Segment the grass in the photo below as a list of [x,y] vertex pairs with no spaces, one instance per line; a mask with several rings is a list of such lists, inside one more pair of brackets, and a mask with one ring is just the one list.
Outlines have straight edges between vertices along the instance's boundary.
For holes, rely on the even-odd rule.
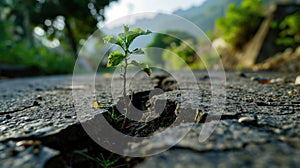
[[117,162],[119,161],[119,158],[112,158],[113,154],[112,153],[107,157],[105,157],[101,152],[99,157],[94,157],[85,153],[86,152],[80,151],[76,151],[74,152],[96,163],[97,165],[97,167],[109,168],[110,167],[115,167]]
[[124,114],[118,114],[115,112],[115,108],[113,107],[105,107],[104,104],[100,103],[99,103],[96,101],[93,102],[93,107],[96,108],[101,108],[106,110],[110,112],[111,115],[110,116],[114,121],[118,122],[121,118],[125,116]]

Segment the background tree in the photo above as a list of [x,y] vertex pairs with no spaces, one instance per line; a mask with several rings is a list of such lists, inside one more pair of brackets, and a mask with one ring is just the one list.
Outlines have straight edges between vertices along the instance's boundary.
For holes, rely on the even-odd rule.
[[229,5],[228,10],[227,8],[226,16],[217,20],[216,23],[217,29],[219,30],[221,35],[224,39],[226,41],[230,44],[231,44],[234,49],[239,50],[254,36],[258,29],[263,19],[264,15],[264,13],[262,9],[262,1],[260,0],[245,0],[238,6],[233,3]]
[[76,0],[72,1],[58,0],[4,0],[0,2],[0,40],[0,63],[9,64],[20,64],[32,67],[36,67],[43,71],[43,73],[62,73],[71,72],[73,63],[77,55],[78,49],[84,40],[97,29],[97,23],[98,23],[104,20],[104,8],[111,2],[117,0]]
[[[188,41],[189,44],[193,45],[197,43],[197,39],[196,39],[191,35],[186,32],[171,30],[173,31],[167,31],[167,32],[163,34],[159,33],[155,35],[152,41],[147,47],[146,54],[147,56],[154,64],[159,65],[164,64],[165,61],[167,56],[166,55],[164,60],[163,55],[164,49],[169,49],[176,50],[178,51],[183,49],[183,48],[188,50],[183,52],[185,53],[190,53],[190,51],[194,49],[192,49],[188,47],[186,42]],[[180,56],[186,57],[188,55],[186,55],[181,52]],[[151,47],[155,47],[152,50]],[[180,47],[178,49],[174,49],[178,47]],[[194,54],[192,54],[188,56],[192,56]],[[184,40],[186,44],[182,44],[184,43]],[[155,49],[155,48],[159,48],[160,49]],[[187,60],[189,59],[184,59]]]
[[[50,37],[54,35],[57,31],[61,31],[66,36],[69,41],[70,45],[75,57],[76,57],[78,48],[79,40],[87,38],[90,35],[97,29],[97,23],[104,20],[104,7],[108,5],[111,2],[117,0],[75,0],[71,1],[59,0],[61,1],[53,0],[47,0],[43,1],[39,1],[34,5],[36,5],[35,10],[30,10],[32,18],[31,19],[33,24],[36,25],[42,26],[43,29],[45,29]],[[59,21],[65,24],[60,28],[55,26],[55,22],[59,22]]]
[[276,42],[278,45],[291,46],[294,48],[298,47],[300,44],[300,12],[299,12],[286,16],[283,21],[278,24],[278,25],[276,24],[274,28],[279,28],[280,30],[279,36]]
[[187,68],[187,64],[190,69],[198,69],[200,68],[200,64],[199,62],[200,60],[195,50],[195,47],[191,47],[195,45],[192,41],[193,40],[187,40],[189,41],[180,42],[179,45],[176,45],[175,43],[169,47],[167,47],[166,51],[165,49],[162,55],[164,62],[166,62],[166,67],[172,69],[182,69]]

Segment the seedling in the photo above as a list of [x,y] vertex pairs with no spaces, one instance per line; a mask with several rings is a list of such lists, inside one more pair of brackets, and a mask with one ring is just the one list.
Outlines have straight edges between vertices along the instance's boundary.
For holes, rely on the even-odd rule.
[[109,36],[104,37],[104,41],[108,43],[111,43],[117,45],[121,47],[122,51],[115,51],[110,53],[108,57],[108,60],[107,67],[118,66],[120,63],[121,72],[120,76],[121,75],[123,79],[123,95],[125,115],[121,130],[122,129],[124,129],[128,119],[127,118],[129,110],[128,110],[130,103],[126,97],[127,96],[126,89],[126,78],[128,67],[129,65],[133,65],[136,66],[146,73],[149,77],[151,75],[152,71],[148,64],[138,62],[135,60],[129,60],[131,55],[134,54],[142,54],[144,53],[142,49],[138,48],[131,50],[129,48],[133,41],[138,37],[143,35],[147,35],[151,33],[151,31],[147,30],[145,31],[140,28],[135,28],[131,31],[128,25],[124,25],[124,32],[119,34],[117,37]]

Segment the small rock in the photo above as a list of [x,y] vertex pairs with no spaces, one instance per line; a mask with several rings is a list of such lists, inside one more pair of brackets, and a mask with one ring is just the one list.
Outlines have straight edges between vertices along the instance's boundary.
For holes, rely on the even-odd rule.
[[257,124],[257,120],[256,117],[242,117],[240,118],[239,118],[238,122],[242,124],[249,125],[256,125]]
[[44,98],[40,95],[37,95],[36,99],[40,101],[44,100],[42,99]]
[[33,106],[39,106],[40,105],[38,101],[34,101],[33,104]]
[[283,132],[279,129],[275,129],[274,132],[278,134],[282,133]]
[[202,112],[198,109],[196,110],[196,114],[195,121],[193,122],[198,123],[204,123],[208,115],[209,114],[205,113]]
[[166,91],[171,91],[176,90],[178,89],[178,85],[176,80],[172,78],[167,78],[163,80],[162,79],[161,88]]
[[270,80],[265,78],[256,77],[252,77],[251,79],[252,81],[256,81],[261,84],[271,84]]
[[200,77],[200,80],[207,80],[211,78],[207,75],[203,75],[205,76]]
[[52,127],[44,127],[46,128],[38,129],[35,133],[36,136],[41,136],[54,130],[54,128]]
[[295,85],[300,85],[300,75],[298,76],[297,76],[295,81]]
[[3,125],[1,126],[0,127],[0,132],[2,132],[6,130],[7,128],[8,127]]
[[33,153],[34,155],[38,155],[40,153],[40,149],[39,148],[35,148],[33,151]]
[[247,78],[247,75],[246,74],[242,72],[238,72],[237,74],[238,76],[243,78]]
[[6,119],[11,119],[12,117],[12,116],[8,114],[4,117],[6,117]]
[[273,79],[269,81],[273,84],[277,84],[284,83],[285,80],[282,78],[275,78],[277,79]]
[[36,88],[35,91],[42,91],[44,90],[40,88]]
[[9,151],[9,153],[11,156],[15,156],[18,155],[19,151],[12,149],[13,150]]
[[20,141],[16,143],[16,146],[23,146],[27,148],[28,147],[35,147],[41,145],[41,141],[37,140],[22,140],[24,141]]
[[22,131],[26,134],[28,134],[32,132],[33,131],[33,127],[30,127],[25,129]]
[[67,115],[63,116],[67,119],[71,119],[73,117],[69,115]]
[[41,145],[38,141],[34,141],[30,140],[28,141],[15,142],[9,141],[10,142],[4,144],[6,148],[1,149],[1,168],[22,167],[40,167],[38,168],[44,167],[48,167],[48,164],[52,162],[57,162],[54,164],[50,164],[56,166],[49,166],[50,167],[66,167],[62,161],[58,160],[53,161],[53,158],[57,157],[59,155],[59,151],[57,151]]
[[23,117],[20,119],[23,121],[29,122],[27,121],[32,121],[33,119],[27,116]]

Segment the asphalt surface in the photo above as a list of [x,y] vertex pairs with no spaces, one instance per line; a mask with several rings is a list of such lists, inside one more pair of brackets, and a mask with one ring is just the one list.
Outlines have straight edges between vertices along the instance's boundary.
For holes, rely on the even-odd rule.
[[[123,164],[124,167],[243,167],[300,167],[300,86],[294,85],[297,74],[288,74],[272,72],[246,73],[226,72],[226,79],[218,73],[208,75],[205,71],[195,72],[192,80],[189,72],[172,72],[174,78],[167,78],[163,83],[164,93],[154,96],[151,101],[164,100],[178,104],[174,113],[178,118],[186,117],[168,128],[162,128],[157,132],[164,132],[164,134],[147,138],[141,142],[131,144],[130,152],[146,156],[134,164]],[[83,122],[88,123],[96,116],[106,112],[107,108],[116,105],[121,94],[122,78],[116,77],[112,82],[110,74],[101,74],[93,81],[93,77],[81,76],[75,79],[72,86],[72,76],[37,77],[0,80],[0,167],[44,167],[67,166],[76,167],[70,158],[70,153],[97,145],[81,126]],[[141,73],[131,78],[129,92],[137,93],[152,90],[158,85],[153,78],[149,78]],[[203,127],[212,129],[206,135]],[[94,104],[96,100],[100,108],[95,109]],[[152,154],[158,151],[156,155],[148,156],[148,154]]]

